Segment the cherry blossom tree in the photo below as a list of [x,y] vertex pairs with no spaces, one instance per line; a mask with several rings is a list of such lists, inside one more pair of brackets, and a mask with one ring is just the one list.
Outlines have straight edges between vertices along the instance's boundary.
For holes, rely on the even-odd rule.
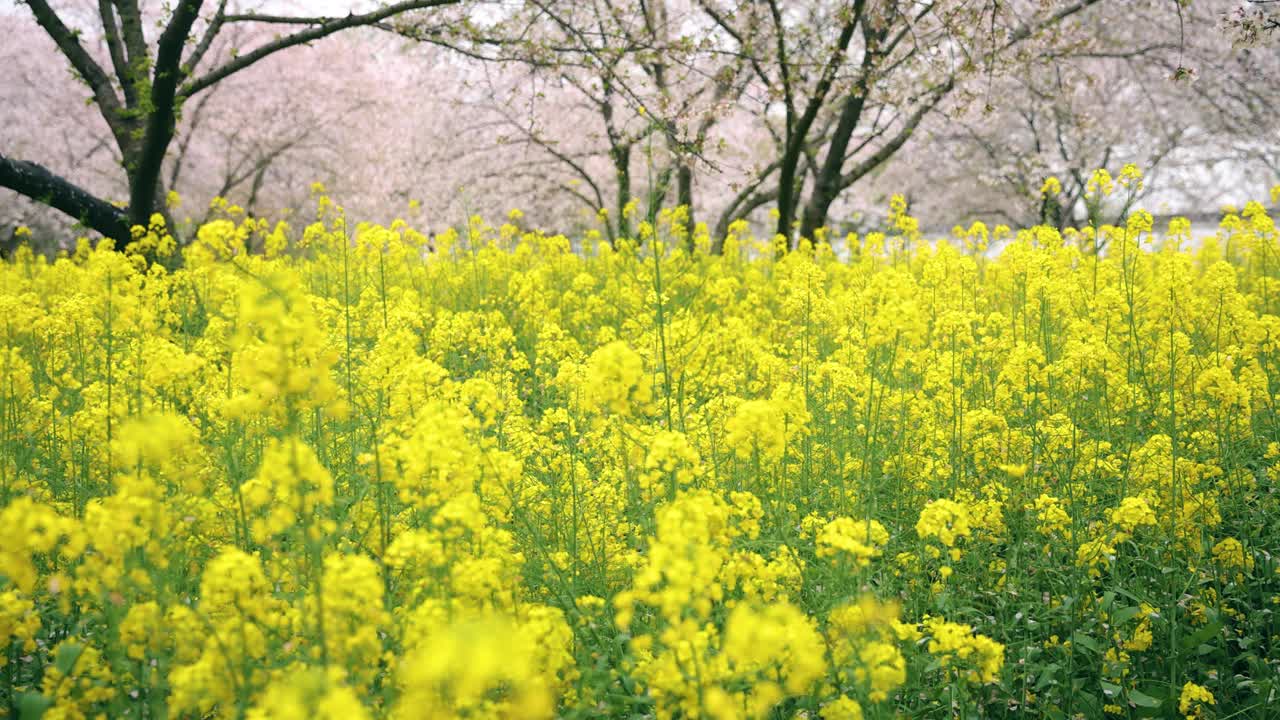
[[481,109],[493,119],[507,145],[537,152],[542,157],[525,160],[522,172],[542,172],[552,177],[552,185],[602,217],[609,238],[631,235],[630,216],[637,205],[650,217],[666,202],[686,207],[690,223],[701,202],[695,200],[695,180],[709,179],[713,193],[717,168],[707,141],[714,126],[733,117],[733,107],[749,80],[744,57],[717,53],[708,34],[713,29],[694,1],[656,0],[635,4],[600,1],[528,0],[496,22],[450,34],[406,26],[405,35],[452,49],[494,68],[483,77],[490,101]]
[[1221,16],[1222,26],[1237,47],[1250,47],[1274,41],[1280,37],[1280,0],[1239,0]]
[[[166,191],[161,172],[186,102],[270,56],[352,28],[375,26],[405,14],[456,4],[459,0],[407,0],[344,16],[297,16],[238,11],[225,0],[207,6],[203,0],[178,0],[160,9],[147,9],[137,0],[99,0],[95,12],[79,5],[58,9],[47,0],[24,0],[36,24],[52,41],[90,91],[93,103],[107,127],[120,157],[128,192],[128,204],[122,209],[34,161],[0,154],[0,185],[47,204],[122,243],[129,241],[131,225],[146,224],[152,213],[163,210]],[[211,52],[225,30],[244,23],[286,29],[263,42],[215,57]],[[108,60],[96,56],[82,40],[86,33],[74,20],[99,22]],[[150,28],[158,28],[158,37],[148,38]]]
[[985,83],[1006,65],[1006,59],[1021,52],[1036,52],[1071,40],[1065,23],[1099,2],[936,2],[902,3],[862,1],[800,5],[775,3],[724,3],[702,0],[702,7],[731,40],[725,44],[749,56],[763,97],[759,115],[776,140],[776,154],[730,203],[719,223],[720,228],[762,206],[777,206],[776,232],[787,237],[814,237],[826,223],[833,204],[848,189],[901,150],[929,116],[947,103],[968,102],[979,96]]
[[[58,215],[114,237],[166,208],[169,189],[183,197],[171,214],[179,227],[206,219],[209,199],[221,195],[253,216],[290,219],[306,215],[312,182],[322,182],[353,218],[388,222],[407,213],[427,230],[524,209],[521,226],[576,233],[599,227],[608,238],[632,236],[638,219],[681,204],[719,240],[735,219],[791,237],[831,236],[876,225],[891,192],[905,192],[914,213],[936,228],[978,217],[1021,224],[1045,219],[1041,185],[1049,174],[1062,180],[1058,221],[1079,221],[1085,184],[1093,168],[1135,162],[1149,173],[1143,202],[1156,211],[1208,210],[1280,175],[1280,135],[1270,115],[1280,96],[1280,59],[1268,48],[1230,46],[1219,31],[1235,0],[1092,0],[953,1],[813,0],[779,3],[726,0],[524,0],[408,10],[373,21],[370,14],[407,6],[367,3],[360,15],[314,18],[281,0],[268,7],[202,3],[181,50],[173,92],[172,128],[152,130],[160,40],[177,19],[180,3],[52,1],[0,9],[6,79],[0,83],[1,187],[26,186],[0,194],[0,239],[18,224],[69,243]],[[148,137],[164,146],[153,183],[142,170]],[[60,41],[38,22],[37,6],[47,7],[71,36]],[[66,53],[77,46],[101,73],[96,87]],[[145,18],[139,47],[130,12]],[[144,71],[129,64],[137,46]]]
[[[1047,54],[1030,55],[992,84],[990,106],[974,106],[926,125],[918,138],[920,150],[934,159],[932,181],[924,181],[903,168],[894,171],[891,182],[917,199],[912,208],[935,225],[984,218],[1021,225],[1049,220],[1059,225],[1088,222],[1084,195],[1090,175],[1097,168],[1116,170],[1124,163],[1136,163],[1148,177],[1134,199],[1155,212],[1212,215],[1219,205],[1264,195],[1280,176],[1280,130],[1266,115],[1280,99],[1280,58],[1271,53],[1229,48],[1215,31],[1221,7],[1197,2],[1175,13],[1166,2],[1138,0],[1086,18],[1080,42]],[[1046,177],[1058,178],[1063,191],[1050,198],[1040,192]],[[1144,27],[1143,42],[1132,43],[1132,27]]]

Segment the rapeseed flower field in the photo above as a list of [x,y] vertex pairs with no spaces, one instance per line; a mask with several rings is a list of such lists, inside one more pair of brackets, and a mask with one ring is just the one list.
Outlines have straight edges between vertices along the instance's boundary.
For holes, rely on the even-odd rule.
[[706,252],[710,239],[673,210],[639,224],[634,242],[552,236],[481,222],[429,239],[405,224],[355,225],[326,197],[306,228],[271,227],[225,206],[180,253],[158,218],[126,253],[87,243],[52,262],[24,250],[0,269],[0,717],[26,718],[627,718],[1272,717],[1280,697],[1280,237],[1263,201],[1227,213],[1217,234],[1196,238],[1182,219],[1160,229],[1140,210],[1121,224],[1073,230],[971,226],[933,242],[896,200],[882,232],[847,238],[847,258],[822,243],[788,252],[734,224],[721,256]]

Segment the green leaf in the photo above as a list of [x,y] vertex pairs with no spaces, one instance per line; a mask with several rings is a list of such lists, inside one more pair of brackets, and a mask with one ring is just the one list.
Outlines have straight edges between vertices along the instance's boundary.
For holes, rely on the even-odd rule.
[[1215,620],[1192,634],[1182,639],[1182,647],[1187,650],[1193,649],[1218,634],[1224,626],[1221,620]]
[[1072,644],[1079,646],[1096,653],[1100,652],[1100,649],[1096,641],[1089,636],[1078,633],[1072,635],[1071,640]]
[[1156,708],[1160,707],[1161,703],[1159,699],[1136,690],[1130,690],[1127,695],[1130,702],[1141,707],[1152,708]]
[[1127,598],[1136,603],[1141,603],[1142,599],[1138,597],[1133,593],[1123,588],[1117,588],[1115,590],[1116,593],[1122,596]]
[[18,696],[16,703],[20,720],[39,720],[47,709],[52,705],[53,700],[37,692],[27,692]]
[[1073,698],[1073,703],[1079,711],[1083,712],[1084,717],[1095,718],[1104,716],[1102,704],[1101,700],[1095,694],[1086,692],[1076,694]]
[[83,649],[79,643],[68,641],[60,644],[56,651],[54,662],[54,667],[64,676],[69,675],[74,666],[82,653]]
[[1035,686],[1034,691],[1038,693],[1042,692],[1048,686],[1056,682],[1056,677],[1061,668],[1060,664],[1054,663],[1049,663],[1042,669]]
[[1109,682],[1105,681],[1100,681],[1104,694],[1110,698],[1117,697],[1124,689],[1120,686]]
[[1113,626],[1119,626],[1124,624],[1142,612],[1141,607],[1129,606],[1116,611],[1111,616]]

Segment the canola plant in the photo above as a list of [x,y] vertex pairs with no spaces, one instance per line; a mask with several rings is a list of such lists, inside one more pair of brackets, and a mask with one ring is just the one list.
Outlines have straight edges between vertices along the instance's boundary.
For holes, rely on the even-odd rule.
[[298,231],[253,220],[228,206],[179,252],[159,217],[125,253],[88,243],[51,261],[24,251],[0,267],[0,690],[0,716],[19,718],[682,718],[1267,717],[1276,706],[1280,673],[1280,236],[1263,202],[1227,213],[1217,233],[1194,237],[1186,220],[1159,229],[1139,210],[1119,224],[1071,230],[972,226],[931,242],[896,200],[882,232],[847,238],[847,258],[821,243],[787,252],[736,223],[718,256],[677,209],[640,224],[635,240],[570,239],[480,222],[430,239],[403,223],[354,226],[324,197],[314,223]]

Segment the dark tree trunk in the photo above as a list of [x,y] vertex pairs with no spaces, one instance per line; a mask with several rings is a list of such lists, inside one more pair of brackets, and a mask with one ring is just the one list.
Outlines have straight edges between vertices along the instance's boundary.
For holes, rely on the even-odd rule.
[[[92,92],[93,99],[121,152],[130,193],[128,210],[121,210],[35,163],[0,156],[0,185],[65,213],[116,241],[120,250],[131,240],[130,223],[146,226],[156,211],[168,218],[161,170],[175,132],[182,101],[275,53],[318,40],[345,29],[375,25],[401,13],[457,3],[459,0],[401,0],[364,13],[333,17],[287,18],[251,13],[234,16],[237,21],[283,22],[304,27],[296,32],[284,34],[189,79],[230,17],[226,13],[227,0],[221,0],[198,41],[191,34],[205,0],[172,0],[170,17],[158,40],[153,63],[143,31],[146,22],[138,0],[99,0],[97,7],[115,81],[81,44],[80,33],[69,28],[47,0],[24,0],[34,18]],[[183,54],[190,41],[194,41],[194,48],[184,61]],[[150,81],[144,76],[148,67],[155,67]]]
[[122,210],[56,175],[37,163],[11,159],[0,154],[0,184],[38,202],[46,204],[76,219],[88,227],[117,241],[117,247],[122,247],[131,240],[129,219]]
[[677,204],[682,205],[687,207],[691,225],[693,217],[693,173],[692,169],[686,162],[682,162],[679,167],[677,175]]
[[631,178],[630,170],[631,144],[619,144],[610,149],[610,154],[614,164],[617,182],[615,219],[616,235],[618,239],[632,237],[632,232],[629,220],[626,216],[626,210],[632,199]]
[[693,192],[693,169],[687,162],[681,162],[677,172],[677,204],[686,208],[687,216],[688,242],[689,250],[693,250],[694,229],[696,225],[696,220],[694,215]]
[[824,161],[805,209],[800,232],[801,237],[813,240],[817,230],[826,224],[830,207],[842,190],[841,178],[846,154],[852,135],[859,123],[866,98],[865,91],[860,91],[846,99]]
[[151,89],[151,111],[147,118],[144,137],[138,160],[130,175],[130,194],[129,217],[134,225],[147,225],[154,211],[165,208],[160,179],[163,162],[176,129],[177,108],[177,87],[185,75],[180,66],[184,45],[199,14],[202,0],[190,0],[178,4],[173,17],[159,39],[155,64],[155,73]]
[[799,144],[792,141],[784,152],[780,169],[777,204],[778,214],[776,233],[783,235],[788,238],[788,248],[789,248],[795,214],[796,173],[801,155],[801,149]]
[[[852,18],[842,29],[835,52],[830,59],[803,113],[796,119],[789,107],[786,130],[784,137],[785,146],[781,161],[777,203],[779,214],[776,232],[788,238],[788,249],[793,237],[793,228],[799,196],[797,171],[809,140],[809,134],[817,117],[827,98],[835,79],[836,69],[848,48],[860,20],[862,3],[858,2]],[[781,61],[786,62],[779,52]]]

